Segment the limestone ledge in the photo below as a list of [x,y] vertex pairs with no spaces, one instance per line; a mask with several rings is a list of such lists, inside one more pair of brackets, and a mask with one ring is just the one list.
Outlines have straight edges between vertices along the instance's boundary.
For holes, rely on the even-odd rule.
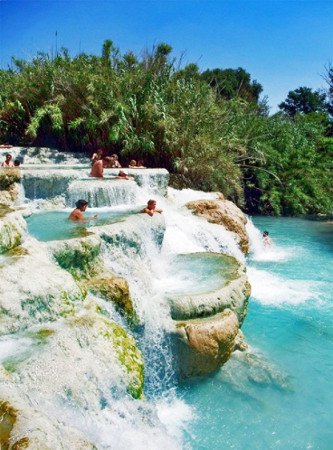
[[82,301],[85,295],[70,274],[63,270],[53,261],[48,252],[46,245],[29,236],[25,238],[23,245],[15,249],[15,253],[10,256],[10,264],[5,264],[0,267],[0,326],[1,334],[11,333],[23,329],[32,324],[55,320],[73,313],[76,303]]
[[16,211],[4,205],[0,205],[0,255],[18,246],[22,241],[24,235],[26,231],[26,223],[19,211]]
[[204,218],[211,223],[223,225],[228,230],[234,233],[237,237],[241,249],[246,255],[249,251],[249,238],[245,226],[247,222],[247,219],[245,215],[233,202],[221,198],[214,200],[203,200],[193,201],[186,204],[187,207],[192,210],[194,214]]
[[99,272],[100,267],[102,263],[100,256],[101,250],[101,240],[99,236],[89,232],[87,237],[75,238],[66,240],[52,241],[48,242],[47,246],[60,267],[64,269],[73,275],[77,279],[84,277],[92,276]]
[[165,231],[165,223],[164,216],[160,214],[156,214],[151,217],[146,214],[137,213],[129,217],[124,221],[100,227],[92,227],[90,231],[96,233],[109,245],[117,245],[124,253],[129,254],[135,253],[143,256],[148,253],[145,244],[147,234],[151,234],[149,235],[159,248],[161,248]]
[[122,277],[117,276],[105,268],[100,274],[81,282],[81,285],[89,292],[98,295],[106,301],[111,301],[115,306],[116,310],[125,316],[129,324],[133,326],[138,324],[139,320],[130,294],[127,280]]
[[171,316],[174,321],[174,330],[171,334],[174,352],[180,376],[181,378],[206,375],[216,370],[228,360],[235,349],[245,351],[247,347],[244,341],[240,327],[246,315],[248,300],[250,293],[250,286],[245,271],[245,267],[234,258],[227,255],[221,255],[221,261],[228,264],[224,270],[223,283],[220,288],[203,294],[185,295],[169,298]]
[[171,316],[174,320],[185,320],[198,318],[212,316],[228,308],[235,312],[241,325],[246,315],[248,300],[250,293],[250,285],[247,278],[245,266],[240,264],[233,256],[223,255],[223,259],[229,264],[224,273],[224,281],[220,288],[203,294],[184,295],[171,298],[169,300]]
[[2,420],[0,422],[0,435],[1,449],[8,450],[53,450],[57,448],[74,448],[78,450],[97,450],[95,446],[88,440],[77,430],[66,425],[58,419],[51,419],[49,415],[38,411],[30,404],[29,400],[23,392],[6,383],[0,383],[0,416]]
[[[71,448],[94,449],[93,444],[80,432],[67,426],[48,411],[48,402],[57,402],[83,410],[99,411],[102,403],[107,408],[112,408],[113,398],[110,387],[126,391],[135,399],[143,399],[144,368],[142,356],[133,338],[118,324],[107,319],[98,312],[99,308],[93,301],[86,300],[83,308],[74,315],[59,323],[44,325],[44,328],[31,328],[23,335],[32,342],[34,352],[27,350],[22,352],[19,358],[7,358],[0,369],[0,432],[1,442],[18,449],[26,443],[28,448],[59,448]],[[38,411],[33,408],[34,404],[42,405]]]
[[60,241],[49,242],[47,245],[49,250],[61,268],[69,272],[75,279],[81,287],[83,292],[90,292],[99,296],[106,301],[111,301],[119,312],[125,316],[130,325],[136,325],[138,320],[134,305],[129,290],[128,282],[123,278],[118,276],[105,267],[101,254],[102,239],[98,234],[92,233],[88,236],[83,238],[78,238]]

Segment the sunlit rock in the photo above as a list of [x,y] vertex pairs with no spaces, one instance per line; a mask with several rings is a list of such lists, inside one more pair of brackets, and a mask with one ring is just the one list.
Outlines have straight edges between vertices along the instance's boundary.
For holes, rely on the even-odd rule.
[[209,222],[223,225],[226,229],[235,233],[238,237],[241,250],[246,254],[249,252],[249,239],[245,227],[247,220],[244,214],[233,202],[222,199],[217,200],[200,200],[187,203],[186,206],[193,211],[193,213],[208,220]]
[[169,296],[170,312],[175,324],[173,347],[179,372],[181,377],[187,377],[205,375],[215,370],[227,361],[234,350],[246,350],[246,345],[239,329],[246,315],[250,288],[245,271],[245,267],[233,257],[221,254],[203,253],[208,259],[205,263],[209,264],[209,258],[214,258],[215,265],[220,260],[221,268],[221,284],[203,293],[198,293]]
[[20,245],[23,236],[26,230],[26,223],[21,214],[17,211],[11,210],[8,206],[0,205],[0,254],[3,253]]
[[238,320],[236,314],[227,308],[223,312],[207,318],[176,322],[176,332],[177,338],[175,342],[175,352],[181,377],[189,377],[205,375],[212,372],[217,369],[229,359],[234,348],[239,326]]
[[102,405],[111,407],[114,397],[126,392],[135,398],[142,398],[144,377],[143,359],[134,339],[118,324],[108,319],[98,312],[98,306],[90,301],[86,308],[82,308],[73,315],[62,321],[36,331],[30,329],[26,333],[28,343],[21,344],[22,350],[14,356],[9,356],[3,360],[3,366],[10,375],[5,380],[28,392],[31,397],[41,402],[63,404],[65,408],[73,407],[98,411]]

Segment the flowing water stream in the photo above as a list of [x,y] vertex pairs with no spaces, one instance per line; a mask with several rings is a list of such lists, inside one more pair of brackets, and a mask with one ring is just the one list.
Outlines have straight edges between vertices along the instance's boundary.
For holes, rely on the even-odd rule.
[[[44,243],[84,235],[82,228],[68,223],[65,218],[77,199],[88,195],[92,207],[86,214],[98,214],[98,222],[91,222],[92,227],[121,221],[137,213],[150,196],[156,198],[165,218],[166,228],[162,244],[154,233],[144,227],[133,230],[140,244],[139,252],[126,244],[117,246],[104,242],[102,255],[107,267],[129,281],[130,291],[142,324],[134,334],[145,359],[145,401],[131,399],[117,381],[117,373],[107,375],[107,367],[95,365],[94,356],[104,349],[86,346],[75,369],[64,364],[53,387],[43,385],[43,371],[55,370],[54,365],[47,366],[38,357],[44,345],[31,337],[30,330],[0,337],[0,360],[7,369],[31,355],[36,355],[30,365],[41,381],[38,392],[29,376],[21,377],[25,393],[32,403],[42,411],[85,433],[99,449],[250,449],[333,449],[333,434],[331,423],[333,408],[333,367],[331,355],[333,350],[332,310],[333,224],[295,219],[255,218],[247,224],[251,243],[251,252],[247,260],[248,274],[252,287],[252,296],[243,329],[250,347],[248,352],[237,353],[214,375],[181,383],[177,380],[167,331],[172,326],[167,301],[168,295],[203,292],[221,281],[221,266],[218,260],[194,254],[205,252],[222,252],[246,261],[233,235],[222,227],[193,216],[183,205],[188,201],[217,196],[188,190],[180,191],[169,189],[167,197],[160,195],[165,188],[160,174],[139,175],[139,182],[130,181],[131,188],[125,191],[122,182],[85,180],[87,169],[74,160],[72,167],[49,168],[44,175],[36,175],[41,166],[28,167],[23,179],[25,206],[31,215],[27,219],[29,233]],[[72,371],[85,379],[84,367],[94,367],[79,403],[73,402],[73,392],[59,392],[63,372]],[[109,317],[125,326],[124,321],[111,305],[96,297],[97,302]],[[62,343],[74,342],[72,334],[58,321],[54,326],[59,329]],[[268,229],[274,244],[268,249],[263,248],[259,230]],[[96,402],[96,391],[104,401]],[[77,350],[73,343],[69,347],[74,354]],[[61,347],[61,342],[54,349],[55,355]],[[2,256],[0,264],[6,264],[6,257]],[[51,190],[56,185],[60,188],[55,193]],[[47,185],[47,176],[54,180]],[[89,234],[89,227],[82,227]]]

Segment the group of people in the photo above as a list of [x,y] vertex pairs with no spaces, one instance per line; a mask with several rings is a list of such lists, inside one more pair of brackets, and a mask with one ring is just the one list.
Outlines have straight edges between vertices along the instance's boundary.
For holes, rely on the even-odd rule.
[[[103,168],[122,168],[120,163],[116,154],[104,157],[102,149],[98,149],[91,157],[92,165],[90,176],[99,178],[103,178]],[[89,218],[85,218],[83,214],[86,210],[88,206],[88,201],[81,199],[76,202],[76,208],[71,213],[69,217],[70,220],[78,222],[85,222],[97,219],[97,214]],[[5,156],[5,161],[2,162],[1,167],[9,168],[20,167],[20,160],[16,158],[13,162],[13,156],[8,152]],[[140,212],[153,216],[155,212],[161,214],[163,210],[155,208],[157,205],[155,200],[151,199],[148,202],[146,207]],[[128,166],[130,168],[145,168],[143,160],[131,160]],[[263,243],[265,247],[271,246],[272,242],[269,236],[269,232],[264,230],[262,237]],[[124,170],[120,170],[116,178],[126,180],[132,179]]]
[[[103,172],[104,168],[122,168],[117,155],[113,154],[110,156],[104,156],[104,153],[102,149],[98,149],[91,157],[92,164],[92,168],[90,173],[90,177],[103,178]],[[128,168],[134,169],[132,168],[140,169],[145,168],[143,160],[131,160],[128,166]],[[124,179],[132,179],[128,175],[124,170],[120,170],[118,174],[117,178]]]
[[13,161],[12,155],[8,153],[5,156],[5,161],[2,162],[1,167],[11,168],[15,167],[19,167],[20,165],[21,164],[19,159],[16,159]]
[[[96,215],[88,218],[84,217],[83,213],[85,212],[88,206],[88,201],[81,199],[76,202],[76,207],[69,216],[69,220],[82,223],[97,219],[99,217]],[[147,215],[152,216],[156,213],[161,214],[162,210],[157,208],[157,202],[151,198],[147,203],[147,206],[139,212],[149,214]]]

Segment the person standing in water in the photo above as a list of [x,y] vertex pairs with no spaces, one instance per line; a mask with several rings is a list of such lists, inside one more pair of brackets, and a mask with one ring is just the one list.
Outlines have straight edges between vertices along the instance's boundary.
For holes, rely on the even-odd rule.
[[268,247],[271,246],[272,242],[269,236],[269,232],[268,231],[264,231],[262,236],[263,240],[264,247]]
[[97,215],[93,215],[95,216],[89,218],[85,218],[83,214],[86,210],[88,205],[88,201],[81,199],[76,202],[76,207],[71,213],[68,218],[69,220],[77,222],[88,222],[86,221],[97,219]]
[[140,212],[145,213],[149,215],[152,216],[155,214],[153,213],[159,213],[160,215],[163,211],[160,209],[158,209],[156,208],[157,204],[155,200],[152,199],[148,201],[146,208],[145,208]]

